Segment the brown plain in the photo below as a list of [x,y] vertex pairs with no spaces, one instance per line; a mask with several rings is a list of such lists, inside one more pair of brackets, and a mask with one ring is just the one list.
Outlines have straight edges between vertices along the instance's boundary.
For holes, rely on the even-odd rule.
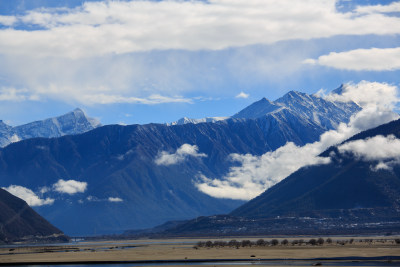
[[[196,248],[197,241],[218,240],[228,241],[232,239],[178,239],[152,240],[110,241],[74,244],[61,246],[34,246],[4,247],[0,248],[0,265],[15,263],[62,262],[68,263],[81,262],[109,262],[166,260],[164,261],[203,259],[247,259],[251,260],[264,259],[301,259],[347,257],[367,257],[400,256],[400,244],[396,244],[395,237],[353,237],[354,241],[350,244],[350,237],[331,237],[333,244],[314,245],[291,245],[290,242],[294,239],[303,239],[307,242],[311,237],[300,237],[296,238],[288,238],[289,244],[283,245],[260,247],[216,247],[208,248],[202,247]],[[255,241],[260,238],[242,238],[235,238],[240,241],[245,239]],[[364,239],[372,239],[372,242],[365,242]],[[268,241],[273,238],[262,238]],[[342,246],[341,242],[347,243]]]

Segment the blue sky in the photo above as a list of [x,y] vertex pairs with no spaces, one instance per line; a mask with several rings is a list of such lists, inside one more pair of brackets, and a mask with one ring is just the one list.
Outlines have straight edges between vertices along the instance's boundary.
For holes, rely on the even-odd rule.
[[399,86],[400,68],[400,1],[270,0],[148,1],[14,0],[0,0],[0,118],[11,125],[15,125],[63,114],[77,107],[84,109],[90,116],[99,118],[103,124],[126,123],[171,122],[183,117],[229,116],[262,97],[274,100],[290,90],[314,93],[321,89],[332,90],[344,83],[357,83],[362,80],[382,82]]

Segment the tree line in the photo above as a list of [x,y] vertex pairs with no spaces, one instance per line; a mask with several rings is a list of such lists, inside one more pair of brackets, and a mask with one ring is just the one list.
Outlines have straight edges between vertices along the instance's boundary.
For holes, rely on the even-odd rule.
[[235,248],[244,247],[252,247],[256,246],[260,247],[265,246],[276,246],[280,245],[284,246],[291,245],[322,245],[326,242],[329,243],[333,243],[332,239],[329,238],[325,240],[322,238],[314,239],[314,238],[307,241],[303,239],[295,240],[290,241],[286,239],[280,241],[277,239],[273,239],[269,241],[262,239],[258,239],[257,241],[245,240],[240,241],[236,240],[225,241],[221,240],[211,241],[199,241],[196,246],[199,248],[204,247],[208,248],[215,247],[231,247]]
[[[290,241],[286,239],[281,240],[275,239],[269,240],[259,239],[256,241],[247,240],[243,240],[239,241],[234,239],[229,241],[218,240],[214,241],[200,241],[196,244],[195,248],[199,248],[228,247],[236,248],[245,247],[255,247],[278,246],[278,245],[285,246],[291,245],[293,246],[297,245],[300,246],[304,245],[319,246],[323,245],[325,243],[330,244],[335,243],[331,238],[324,239],[322,238],[312,238],[307,241],[303,239],[297,239]],[[339,245],[354,244],[354,238],[347,240],[339,240],[335,241]],[[374,240],[373,239],[361,239],[357,241],[361,243],[363,242],[371,244]],[[394,239],[394,243],[400,245],[400,239]],[[375,240],[376,242],[385,242],[388,240]]]

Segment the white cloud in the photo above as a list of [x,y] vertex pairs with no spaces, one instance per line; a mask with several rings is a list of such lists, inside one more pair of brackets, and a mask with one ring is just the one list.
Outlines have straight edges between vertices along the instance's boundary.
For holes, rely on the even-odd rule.
[[94,196],[89,195],[86,199],[87,201],[92,202],[96,202],[101,201],[101,200]]
[[198,148],[196,145],[184,144],[179,148],[177,149],[175,153],[169,153],[165,151],[160,152],[157,156],[154,162],[158,165],[165,165],[165,166],[177,164],[182,162],[186,160],[189,156],[198,158],[207,157],[207,155],[203,153],[198,153]]
[[1,87],[0,90],[0,101],[12,101],[16,102],[28,100],[39,100],[39,97],[36,95],[30,95],[28,90],[24,89],[19,89],[7,87]]
[[400,12],[400,2],[392,2],[391,4],[387,5],[376,5],[358,6],[355,11],[356,11],[356,13],[364,14],[367,13],[385,13]]
[[324,66],[332,67],[338,69],[360,71],[391,71],[400,69],[400,46],[395,48],[383,48],[359,49],[343,52],[338,53],[332,52],[327,55],[321,55],[317,60],[311,59],[306,59],[303,63],[312,64],[316,64]]
[[11,136],[10,141],[11,143],[18,142],[21,140],[19,136],[16,134],[15,134]]
[[244,98],[245,99],[249,97],[249,94],[243,93],[245,92],[240,92],[239,94],[234,97],[239,98]]
[[374,161],[379,161],[376,165],[371,167],[372,171],[385,170],[391,170],[394,165],[400,164],[400,139],[398,139],[392,135],[386,136],[388,137],[378,135],[374,137],[363,140],[357,140],[349,142],[339,146],[338,149],[339,153],[344,154],[350,154],[361,160],[369,162]]
[[396,86],[385,83],[372,82],[364,81],[359,82],[361,83],[355,84],[350,83],[343,86],[341,94],[330,93],[324,97],[328,100],[333,101],[343,101],[341,102],[353,101],[359,105],[364,108],[378,108],[386,110],[390,110],[394,108],[397,103],[399,102],[398,89]]
[[323,164],[331,162],[329,158],[323,158],[316,156],[320,153],[318,144],[307,145],[301,148],[290,142],[274,151],[265,153],[261,156],[231,154],[231,159],[240,163],[240,166],[231,168],[228,174],[222,180],[216,179],[211,180],[203,176],[200,178],[201,182],[196,184],[197,188],[201,191],[214,197],[221,198],[230,198],[246,200],[252,199],[263,192],[267,188],[272,186],[300,168],[307,165]]
[[[245,155],[232,154],[231,158],[241,164],[239,166],[230,168],[229,173],[220,179],[213,179],[200,175],[199,180],[195,184],[199,190],[214,197],[249,200],[253,198],[272,186],[303,166],[328,163],[331,158],[321,158],[317,156],[331,146],[335,145],[364,130],[375,127],[400,117],[389,108],[393,108],[393,99],[398,101],[397,88],[386,85],[388,84],[371,83],[363,81],[356,85],[347,86],[345,92],[347,92],[346,97],[357,96],[358,102],[363,103],[365,107],[358,113],[352,116],[348,124],[341,123],[337,129],[326,132],[322,134],[319,141],[300,147],[296,146],[291,142],[273,152],[268,152],[261,156]],[[375,90],[378,92],[391,92],[391,99],[382,94],[383,100],[378,97],[372,99],[370,95],[377,95],[369,90]],[[364,92],[364,94],[358,95],[359,92]]]
[[121,198],[117,197],[109,197],[108,200],[110,202],[123,202],[123,200]]
[[41,187],[39,191],[41,195],[42,194],[43,195],[44,194],[51,191],[51,188],[49,187],[43,186],[45,187]]
[[7,188],[3,187],[3,189],[4,189],[10,193],[24,200],[30,206],[37,206],[50,205],[54,203],[54,199],[49,198],[43,199],[42,199],[31,190],[22,186],[15,185],[11,185]]
[[[73,105],[82,105],[129,103],[137,104],[190,103],[198,100],[185,96],[198,94],[199,90],[207,97],[228,97],[227,84],[235,84],[239,88],[253,88],[267,81],[280,84],[294,77],[304,66],[300,62],[315,49],[313,43],[302,48],[281,46],[275,42],[289,40],[299,43],[303,40],[320,39],[349,34],[351,40],[356,35],[374,34],[381,35],[395,34],[399,32],[400,19],[378,11],[364,13],[360,12],[342,13],[335,10],[335,0],[263,0],[238,1],[234,0],[191,1],[150,1],[99,1],[87,3],[75,8],[33,10],[26,14],[4,18],[3,23],[13,27],[0,27],[0,66],[2,83],[18,88],[25,88],[30,91],[13,94],[0,94],[0,98],[16,101],[27,101],[32,97],[43,101],[54,100]],[[259,49],[248,44],[271,44],[267,49]]]
[[212,0],[207,2],[199,1],[122,1],[88,2],[74,9],[65,9],[61,12],[50,9],[43,9],[32,11],[25,15],[17,17],[4,17],[0,22],[7,25],[18,23],[41,26],[44,30],[27,31],[8,28],[0,31],[0,54],[21,54],[42,57],[50,56],[75,58],[100,55],[128,53],[138,51],[174,49],[197,50],[209,49],[214,50],[253,44],[268,44],[283,40],[296,39],[307,39],[329,37],[337,35],[396,34],[400,33],[400,18],[386,15],[383,11],[398,10],[396,5],[377,7],[365,7],[353,13],[340,13],[335,9],[336,0],[252,0],[248,1],[230,0]]
[[340,153],[351,153],[358,158],[367,161],[379,160],[379,161],[391,159],[400,159],[400,139],[398,139],[392,135],[386,137],[381,135],[363,140],[357,140],[345,143],[339,146],[338,149]]
[[14,16],[8,16],[0,15],[0,24],[7,26],[12,26],[16,21],[17,23],[17,18]]
[[180,97],[169,97],[158,95],[151,95],[147,98],[126,97],[119,95],[97,94],[91,95],[84,95],[80,98],[82,103],[91,104],[103,104],[126,103],[132,103],[152,105],[156,104],[169,103],[194,103],[191,99]]
[[68,180],[66,181],[62,179],[61,178],[58,182],[53,185],[54,190],[60,193],[64,193],[72,195],[72,194],[81,193],[85,192],[87,188],[87,183],[85,182],[81,182],[74,180]]

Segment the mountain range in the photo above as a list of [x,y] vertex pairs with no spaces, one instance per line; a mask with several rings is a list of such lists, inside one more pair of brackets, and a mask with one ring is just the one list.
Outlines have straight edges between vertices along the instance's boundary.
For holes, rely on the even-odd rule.
[[[400,226],[400,167],[399,160],[400,154],[398,150],[400,134],[400,119],[372,129],[362,132],[322,153],[321,157],[331,158],[330,163],[304,167],[292,174],[257,197],[239,207],[227,215],[205,216],[187,221],[167,224],[146,232],[158,236],[246,235],[295,234],[317,234],[398,233]],[[127,235],[134,234],[128,231]],[[368,155],[363,157],[361,153]]]
[[119,125],[110,125],[96,128],[85,133],[54,138],[33,138],[10,144],[0,150],[0,186],[7,188],[11,185],[17,185],[30,189],[40,197],[55,200],[50,204],[33,207],[52,223],[69,235],[87,235],[117,233],[127,229],[149,228],[170,220],[183,220],[203,215],[227,213],[240,206],[245,201],[214,198],[198,190],[194,183],[202,176],[214,178],[223,177],[235,163],[229,160],[231,153],[259,155],[272,151],[290,142],[301,145],[318,140],[321,134],[327,130],[334,129],[340,122],[348,122],[351,116],[362,108],[351,102],[331,102],[320,97],[292,91],[276,101],[262,99],[239,112],[230,118],[217,121],[198,123],[188,122],[175,125],[152,124],[123,126]]
[[11,143],[26,139],[40,137],[49,138],[84,133],[97,127],[102,126],[98,120],[86,116],[84,112],[78,108],[62,116],[33,122],[15,127],[9,126],[0,120],[0,147],[4,147]]

